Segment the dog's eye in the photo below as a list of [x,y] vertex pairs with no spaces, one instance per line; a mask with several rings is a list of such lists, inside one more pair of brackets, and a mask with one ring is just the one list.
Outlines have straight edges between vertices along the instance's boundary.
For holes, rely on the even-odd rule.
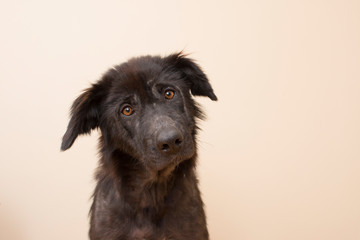
[[131,106],[126,106],[122,109],[121,113],[125,115],[125,116],[129,116],[133,114],[134,111]]
[[176,93],[172,90],[166,90],[164,94],[165,98],[170,100],[170,99],[174,98],[175,94]]

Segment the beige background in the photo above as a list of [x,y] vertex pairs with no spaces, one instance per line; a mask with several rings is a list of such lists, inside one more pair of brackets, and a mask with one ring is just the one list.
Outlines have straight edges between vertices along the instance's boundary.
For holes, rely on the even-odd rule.
[[89,200],[94,186],[93,173],[97,163],[96,149],[97,133],[78,139],[72,149],[63,153],[59,152],[60,141],[67,125],[69,107],[76,96],[108,68],[133,56],[148,54],[166,54],[185,49],[206,71],[219,98],[215,103],[207,99],[199,99],[208,112],[208,121],[201,123],[199,175],[208,218],[209,229],[213,240],[286,240],[320,239],[329,240],[360,240],[360,1],[328,0],[287,1],[283,0],[221,1],[89,1],[1,0],[0,5],[0,189],[0,240],[87,239]]

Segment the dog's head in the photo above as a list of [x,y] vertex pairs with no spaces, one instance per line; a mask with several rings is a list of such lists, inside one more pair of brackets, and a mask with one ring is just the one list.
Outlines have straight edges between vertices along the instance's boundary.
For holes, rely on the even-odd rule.
[[159,170],[165,167],[170,163],[178,163],[193,156],[195,152],[196,117],[201,119],[202,115],[191,95],[206,96],[213,100],[218,100],[206,76],[197,64],[190,59],[180,53],[171,55],[163,58],[146,56],[132,59],[107,71],[99,81],[86,90],[74,101],[71,111],[71,119],[61,145],[61,150],[66,150],[71,147],[78,135],[90,133],[91,129],[100,128],[103,138],[103,145],[112,150],[118,150],[140,161],[144,166]]

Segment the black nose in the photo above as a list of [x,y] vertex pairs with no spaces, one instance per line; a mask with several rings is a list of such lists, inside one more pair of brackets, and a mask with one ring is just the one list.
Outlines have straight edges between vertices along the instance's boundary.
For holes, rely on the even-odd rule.
[[182,146],[183,137],[181,133],[177,128],[173,127],[167,127],[169,128],[164,128],[160,130],[159,131],[156,139],[158,150],[161,152],[169,154],[173,154],[178,153]]

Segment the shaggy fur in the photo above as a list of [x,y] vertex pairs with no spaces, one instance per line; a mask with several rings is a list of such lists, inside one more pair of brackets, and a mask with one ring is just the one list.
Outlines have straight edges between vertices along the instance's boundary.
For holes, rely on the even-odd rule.
[[191,95],[206,96],[213,100],[217,100],[206,76],[197,64],[180,53],[162,57],[146,56],[132,59],[107,71],[99,81],[86,90],[74,101],[71,111],[71,119],[63,139],[61,149],[66,150],[71,147],[78,135],[90,133],[92,129],[99,128],[101,133],[99,144],[101,158],[96,176],[97,184],[93,197],[93,202],[90,212],[90,240],[97,240],[186,240],[208,240],[208,234],[205,215],[195,172],[196,160],[196,145],[197,119],[202,119],[203,115]]

